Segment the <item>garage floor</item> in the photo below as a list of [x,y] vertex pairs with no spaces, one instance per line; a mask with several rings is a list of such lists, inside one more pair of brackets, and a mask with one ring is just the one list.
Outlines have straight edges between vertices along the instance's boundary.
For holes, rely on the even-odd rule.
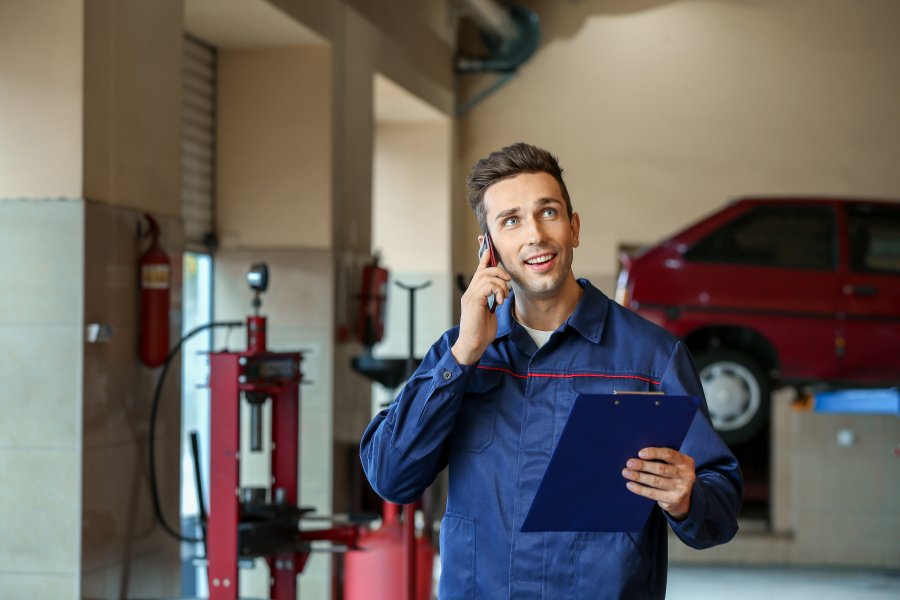
[[861,570],[813,568],[714,567],[676,566],[670,565],[666,600],[719,600],[726,597],[731,600],[876,600],[900,598],[900,571]]

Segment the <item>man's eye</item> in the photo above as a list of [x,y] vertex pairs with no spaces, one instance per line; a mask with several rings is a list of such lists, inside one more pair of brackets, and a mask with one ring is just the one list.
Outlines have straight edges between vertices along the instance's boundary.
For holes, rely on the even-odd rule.
[[552,217],[556,216],[557,212],[556,209],[552,208],[545,208],[543,212],[544,216],[548,217]]
[[509,217],[504,221],[504,225],[507,226],[511,226],[517,224],[519,220],[518,217]]

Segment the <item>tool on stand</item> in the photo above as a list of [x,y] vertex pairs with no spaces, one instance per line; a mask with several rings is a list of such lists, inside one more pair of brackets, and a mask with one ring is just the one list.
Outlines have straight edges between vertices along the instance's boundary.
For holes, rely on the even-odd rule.
[[[235,600],[238,596],[238,560],[264,557],[271,571],[270,599],[275,600],[295,600],[297,596],[297,576],[304,568],[314,541],[325,540],[333,543],[332,550],[356,548],[358,529],[354,524],[334,524],[328,529],[301,529],[301,521],[314,509],[298,506],[299,442],[299,385],[303,378],[301,370],[302,352],[269,352],[266,346],[266,317],[259,314],[261,294],[268,286],[268,270],[265,264],[253,265],[247,280],[254,292],[254,315],[247,318],[247,350],[243,352],[214,352],[210,353],[211,417],[210,480],[210,507],[205,529],[208,564],[209,596],[210,600]],[[262,488],[240,487],[240,405],[242,397],[250,403],[250,449],[255,453],[263,450],[262,410],[265,403],[271,402],[271,486]]]

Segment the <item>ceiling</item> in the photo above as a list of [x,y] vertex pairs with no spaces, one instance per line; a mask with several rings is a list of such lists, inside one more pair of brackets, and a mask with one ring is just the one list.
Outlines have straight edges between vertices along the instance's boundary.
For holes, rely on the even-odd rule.
[[445,122],[448,117],[429,104],[420,99],[386,77],[376,74],[374,82],[374,103],[375,121],[379,123]]
[[317,34],[265,0],[186,0],[184,4],[185,8],[185,30],[203,41],[219,48],[236,48],[311,45],[322,44],[326,42]]

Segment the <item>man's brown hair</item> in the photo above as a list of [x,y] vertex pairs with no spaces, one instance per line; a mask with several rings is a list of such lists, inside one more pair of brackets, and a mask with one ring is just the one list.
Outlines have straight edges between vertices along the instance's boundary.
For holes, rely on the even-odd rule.
[[568,192],[562,176],[563,171],[559,164],[557,157],[542,148],[519,142],[503,148],[478,161],[472,168],[467,179],[468,200],[483,232],[487,232],[486,211],[484,204],[484,194],[490,186],[500,181],[525,173],[545,172],[554,177],[557,181],[566,204],[567,216],[572,219],[573,211]]

